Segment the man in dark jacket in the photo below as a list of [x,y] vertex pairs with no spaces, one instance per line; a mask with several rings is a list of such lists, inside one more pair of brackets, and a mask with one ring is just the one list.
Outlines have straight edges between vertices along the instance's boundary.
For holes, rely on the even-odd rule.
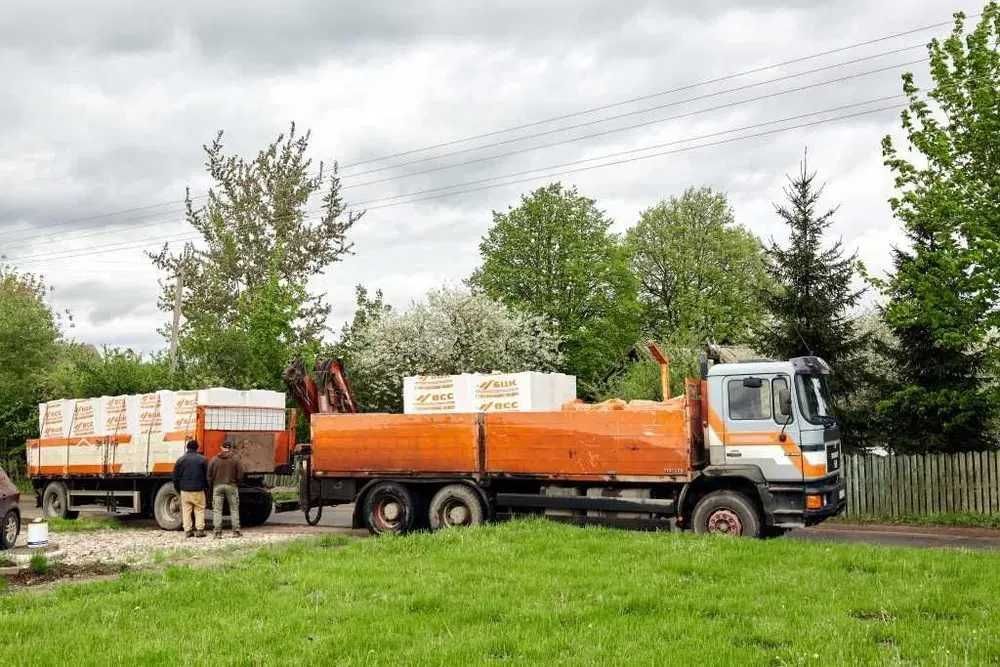
[[227,440],[223,444],[222,449],[218,455],[212,459],[208,467],[208,476],[209,484],[213,491],[213,522],[215,538],[221,538],[222,534],[223,504],[223,499],[228,500],[233,536],[240,537],[239,500],[238,487],[245,473],[244,468],[233,450],[233,443]]
[[206,497],[205,492],[208,487],[206,458],[198,452],[198,441],[191,439],[186,444],[186,453],[176,461],[173,473],[173,482],[176,490],[180,491],[181,499],[182,522],[186,537],[205,537],[205,515]]

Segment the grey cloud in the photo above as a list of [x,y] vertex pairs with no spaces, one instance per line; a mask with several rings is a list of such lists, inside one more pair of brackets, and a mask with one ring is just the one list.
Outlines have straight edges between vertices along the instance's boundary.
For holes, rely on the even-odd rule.
[[[139,4],[122,0],[82,4],[7,2],[0,17],[0,72],[16,94],[5,96],[0,112],[0,252],[22,256],[171,234],[178,207],[102,218],[100,224],[121,223],[111,233],[74,239],[70,231],[103,231],[94,220],[74,222],[26,247],[13,240],[52,229],[51,223],[179,198],[189,183],[197,194],[205,185],[201,145],[223,128],[230,151],[251,154],[294,120],[313,130],[313,158],[350,162],[595,106],[948,18],[953,2],[897,2],[876,6],[857,0],[834,4],[793,0],[715,3],[567,0],[553,2],[453,3],[242,2]],[[795,169],[806,144],[821,177],[831,181],[831,203],[845,202],[835,230],[847,239],[874,242],[868,230],[892,225],[885,201],[892,183],[871,176],[884,173],[876,143],[899,123],[893,115],[884,115],[558,177],[598,200],[623,230],[646,207],[689,186],[709,185],[729,193],[739,221],[763,236],[781,233],[769,203],[780,198],[783,175]],[[459,281],[476,265],[478,239],[489,224],[491,210],[517,203],[519,194],[544,184],[545,178],[441,199],[370,211],[355,231],[358,255],[331,268],[321,284],[337,307],[331,327],[350,316],[354,283],[385,287],[395,304],[403,305],[434,281]],[[392,196],[697,135],[898,91],[898,78],[887,75],[747,106],[375,186],[344,191],[351,201]],[[151,349],[163,343],[154,330],[164,319],[155,309],[156,275],[139,250],[27,264],[51,276],[57,302],[79,313],[78,334],[94,342],[123,342]]]

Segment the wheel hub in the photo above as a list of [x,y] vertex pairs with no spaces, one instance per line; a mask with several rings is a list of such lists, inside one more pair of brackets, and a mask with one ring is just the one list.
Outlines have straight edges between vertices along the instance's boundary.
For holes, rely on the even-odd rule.
[[5,520],[4,533],[5,541],[12,546],[15,539],[16,539],[18,526],[16,517],[12,514]]
[[382,514],[386,520],[392,522],[398,520],[400,513],[400,505],[396,502],[392,501],[386,503],[383,507]]
[[731,535],[741,535],[743,530],[741,521],[738,516],[734,511],[727,509],[719,509],[712,513],[708,520],[708,533]]
[[453,505],[447,512],[448,523],[452,525],[461,525],[466,523],[469,518],[469,509],[463,505]]

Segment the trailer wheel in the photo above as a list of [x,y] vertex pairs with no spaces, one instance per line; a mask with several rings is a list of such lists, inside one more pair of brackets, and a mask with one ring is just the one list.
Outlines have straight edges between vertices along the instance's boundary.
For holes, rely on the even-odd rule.
[[167,482],[159,487],[153,501],[153,513],[156,521],[161,529],[171,531],[180,529],[182,525],[182,516],[180,496],[172,482]]
[[13,548],[16,542],[20,529],[20,515],[17,510],[13,509],[6,513],[0,525],[0,550]]
[[385,482],[377,485],[365,495],[363,516],[370,532],[375,535],[390,534],[403,534],[408,532],[413,528],[416,512],[415,500],[413,494],[403,485],[393,482]]
[[79,511],[69,511],[69,493],[65,484],[61,482],[54,482],[49,483],[45,488],[42,499],[43,512],[46,517],[51,518],[74,519],[78,517]]
[[707,495],[698,502],[692,517],[692,521],[695,532],[701,534],[714,534],[749,537],[761,537],[762,525],[759,513],[753,501],[743,493],[732,491],[716,491]]
[[264,524],[270,516],[273,508],[273,498],[269,492],[261,490],[251,490],[243,492],[240,496],[240,523],[244,526],[258,526]]
[[462,484],[451,484],[440,489],[432,498],[428,511],[430,528],[434,530],[451,527],[462,526],[472,526],[481,524],[484,516],[483,506],[477,494],[467,486]]

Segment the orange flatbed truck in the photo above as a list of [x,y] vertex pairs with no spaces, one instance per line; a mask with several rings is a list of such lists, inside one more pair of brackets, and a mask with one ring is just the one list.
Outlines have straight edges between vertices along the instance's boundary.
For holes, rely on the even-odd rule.
[[663,402],[616,402],[596,406],[570,405],[559,411],[444,414],[440,415],[311,413],[311,443],[297,446],[300,475],[299,504],[310,523],[317,522],[324,506],[355,503],[354,524],[377,534],[475,524],[518,514],[540,514],[561,520],[644,527],[686,528],[697,532],[760,536],[819,522],[844,510],[844,486],[840,468],[840,435],[830,411],[826,364],[817,357],[804,357],[785,361],[703,365],[703,378],[686,381],[686,395]]

